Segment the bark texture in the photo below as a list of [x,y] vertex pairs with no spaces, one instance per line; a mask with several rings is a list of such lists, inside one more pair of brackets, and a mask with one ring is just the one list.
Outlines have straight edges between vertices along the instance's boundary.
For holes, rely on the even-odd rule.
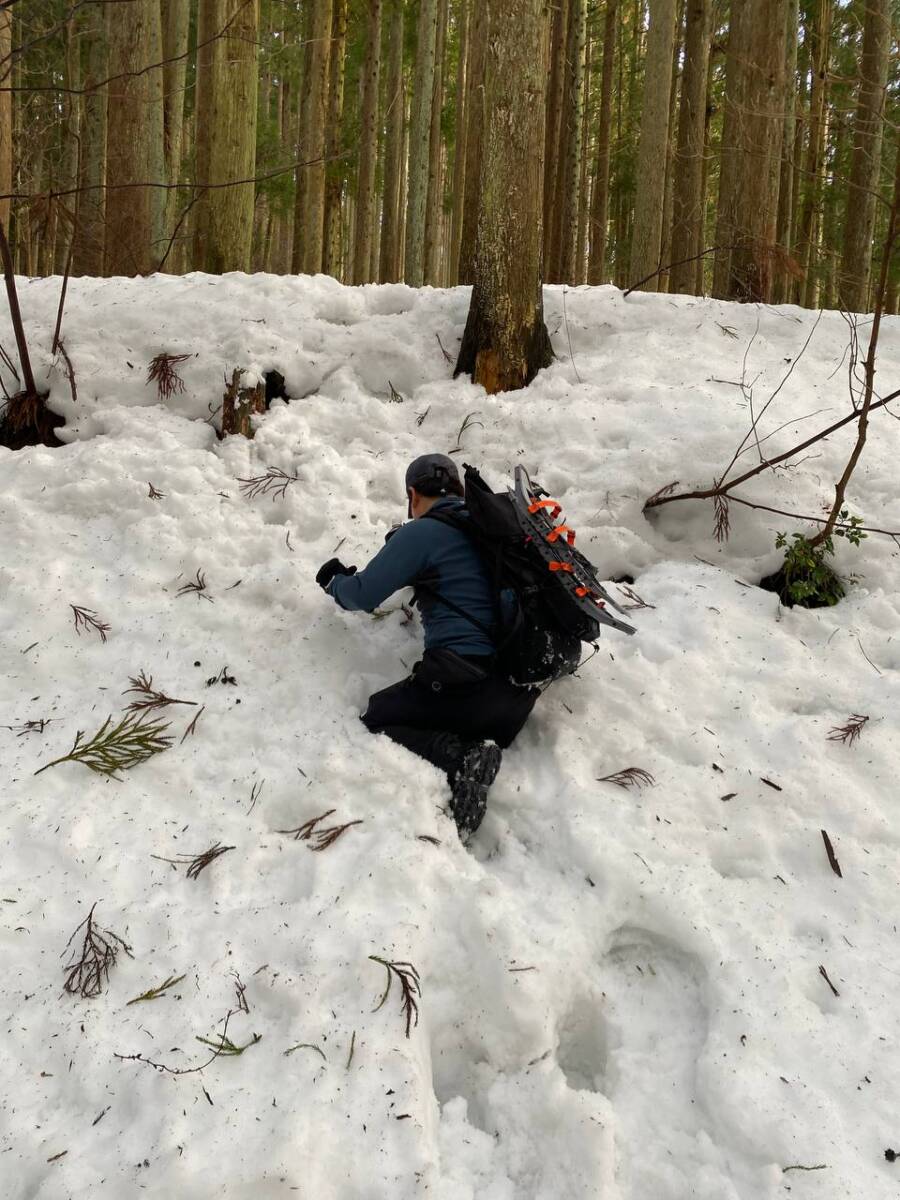
[[408,192],[405,249],[405,279],[411,286],[420,287],[424,284],[425,262],[425,222],[427,201],[432,101],[434,82],[438,0],[420,0],[409,135]]
[[84,87],[79,174],[79,192],[76,202],[76,224],[72,268],[73,275],[102,275],[104,268],[105,223],[106,200],[105,196],[107,137],[107,106],[106,89],[91,90],[94,85],[108,77],[108,61],[104,18],[98,9],[88,13],[83,32],[84,42]]
[[616,22],[618,0],[607,0],[605,13],[603,51],[601,74],[600,107],[590,222],[590,246],[588,270],[588,284],[595,285],[603,283],[606,275],[607,232],[609,219],[610,145],[612,123],[612,89],[615,58]]
[[323,266],[325,193],[325,131],[329,87],[330,47],[333,19],[332,0],[311,0],[307,30],[308,44],[300,121],[299,158],[305,165],[299,168],[295,210],[294,247],[292,264],[294,273],[320,273]]
[[490,393],[524,388],[553,357],[543,315],[542,285],[542,229],[546,15],[543,0],[509,0],[490,23],[485,74],[485,120],[480,209],[475,260],[475,277],[467,322],[455,373],[467,372]]
[[587,0],[570,0],[566,63],[566,128],[561,237],[561,277],[564,282],[577,283],[578,230],[580,178],[584,131],[584,82],[586,39]]
[[107,203],[105,229],[106,274],[114,275],[146,274],[155,268],[161,240],[164,192],[157,188],[126,185],[162,181],[163,113],[163,69],[146,70],[147,65],[162,62],[162,44],[159,0],[134,0],[128,5],[111,5],[106,9],[109,62],[107,154]]
[[464,203],[467,133],[467,89],[470,18],[470,0],[460,0],[459,18],[460,23],[456,89],[456,134],[454,148],[453,181],[453,200],[450,241],[448,252],[448,284],[452,286],[458,279],[459,250],[462,231],[462,216]]
[[[164,149],[166,181],[171,184],[180,182],[182,161],[188,41],[190,18],[190,0],[162,0],[161,10],[164,69]],[[166,195],[164,230],[167,236],[172,236],[181,213],[187,202],[185,193],[173,190]],[[184,244],[179,242],[170,253],[165,268],[170,271],[183,268],[183,255],[179,248]]]
[[861,76],[853,129],[853,146],[840,279],[840,304],[851,312],[867,311],[875,212],[875,198],[879,177],[885,96],[891,35],[891,16],[889,0],[865,0],[865,18],[860,70]]
[[404,14],[402,0],[393,0],[390,19],[388,71],[385,98],[386,115],[385,119],[386,129],[384,160],[384,183],[379,278],[381,282],[397,282],[400,278],[400,251],[402,222],[401,201],[403,193],[401,188],[405,114],[405,94],[403,74],[403,46]]
[[[650,26],[648,36],[644,92],[636,173],[636,188],[630,268],[631,279],[637,281],[652,273],[659,265],[662,237],[665,190],[665,165],[669,123],[669,109],[676,11],[676,0],[650,0]],[[658,282],[655,278],[643,285],[646,291],[657,291]]]
[[326,138],[325,191],[323,270],[337,278],[342,278],[342,199],[345,171],[343,163],[339,159],[341,148],[341,129],[344,101],[346,46],[348,19],[348,0],[333,0],[332,35],[329,60],[329,91]]
[[467,127],[465,192],[461,228],[458,273],[458,283],[473,284],[475,271],[475,248],[477,236],[481,178],[481,165],[485,119],[485,75],[488,26],[488,5],[481,0],[473,7],[473,20],[467,88]]
[[729,43],[726,126],[730,143],[727,156],[723,153],[723,172],[720,187],[720,221],[717,244],[726,246],[717,258],[717,295],[736,300],[767,301],[771,299],[777,207],[778,168],[782,133],[785,60],[785,0],[747,0]]
[[251,182],[221,187],[233,181],[250,179],[254,176],[258,93],[257,83],[258,7],[256,0],[200,0],[214,6],[213,26],[215,33],[205,116],[211,122],[207,132],[207,179],[199,181],[209,185],[198,207],[197,268],[214,273],[250,270],[253,224],[255,185]]
[[368,0],[366,36],[366,48],[362,79],[362,104],[360,142],[352,280],[355,285],[369,282],[375,215],[375,176],[378,142],[378,106],[381,48],[382,0]]
[[696,264],[689,261],[695,254],[704,218],[703,175],[703,160],[705,148],[707,87],[712,9],[711,0],[687,0],[686,9],[685,49],[673,187],[673,221],[670,256],[673,266],[670,275],[669,290],[674,293],[692,293],[695,287]]
[[446,39],[448,16],[448,0],[439,0],[435,60],[435,69],[432,95],[430,129],[428,186],[425,233],[425,283],[440,286],[442,232],[443,228],[443,181],[444,151],[441,120],[443,109]]
[[[13,118],[12,91],[6,90],[0,94],[0,190],[4,195],[12,192],[13,166],[12,152],[13,146]],[[9,10],[0,12],[0,61],[8,64],[12,43],[12,14]],[[0,200],[0,221],[5,229],[9,226],[10,200]],[[5,71],[10,70],[7,64]]]
[[814,304],[817,292],[818,245],[820,228],[824,155],[826,142],[826,106],[833,12],[833,0],[819,0],[813,7],[812,17],[807,29],[812,55],[812,83],[809,111],[809,129],[806,156],[804,166],[805,188],[800,217],[799,238],[800,259],[804,277],[798,281],[797,296],[809,305]]

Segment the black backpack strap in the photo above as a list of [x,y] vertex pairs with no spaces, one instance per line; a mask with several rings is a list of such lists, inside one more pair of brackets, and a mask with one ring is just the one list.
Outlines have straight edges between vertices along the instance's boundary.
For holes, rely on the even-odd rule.
[[[477,628],[489,638],[492,643],[496,645],[497,631],[490,628],[449,599],[427,582],[417,582],[415,586],[417,592],[422,590]],[[450,513],[429,511],[423,515],[423,519],[430,518],[464,533],[468,537],[472,537],[466,527],[466,518],[459,519]]]
[[440,602],[481,631],[491,640],[492,644],[496,644],[496,633],[483,623],[470,614],[427,583],[417,582],[415,586],[416,591],[424,591],[434,599]]

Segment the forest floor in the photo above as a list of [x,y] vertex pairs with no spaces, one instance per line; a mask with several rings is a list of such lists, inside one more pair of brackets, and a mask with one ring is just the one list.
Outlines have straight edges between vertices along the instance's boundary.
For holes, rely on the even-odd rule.
[[[48,357],[60,281],[21,282],[21,298],[37,368],[66,422],[62,449],[0,450],[2,518],[0,697],[2,784],[0,1192],[5,1200],[120,1200],[124,1197],[347,1200],[752,1200],[897,1196],[900,1168],[884,1152],[900,1148],[898,995],[900,547],[887,537],[836,546],[839,569],[858,578],[835,609],[787,609],[755,584],[780,563],[774,537],[805,523],[733,506],[729,542],[715,542],[711,503],[674,504],[645,519],[643,500],[669,481],[706,485],[721,471],[751,426],[742,370],[758,410],[800,354],[817,314],[599,289],[546,289],[547,320],[559,358],[526,392],[491,398],[451,371],[468,293],[343,287],[328,278],[194,277],[71,281],[63,335],[78,389]],[[332,555],[362,565],[405,511],[402,471],[413,455],[454,449],[499,489],[519,462],[558,499],[603,580],[632,575],[634,638],[609,633],[577,676],[551,687],[503,764],[484,824],[467,851],[457,840],[439,773],[356,720],[368,693],[402,676],[417,657],[421,632],[394,599],[378,617],[341,612],[314,584],[315,569]],[[758,431],[783,449],[848,411],[846,324],[827,313]],[[33,773],[123,713],[130,681],[143,670],[167,696],[193,703],[157,709],[175,744],[112,781],[72,761]],[[852,425],[790,467],[755,478],[742,494],[786,510],[821,515],[852,440]],[[850,511],[883,528],[900,529],[900,425],[882,410],[848,495]],[[209,419],[235,366],[283,372],[290,396],[261,418],[256,438],[217,441]],[[95,922],[127,942],[93,1000],[64,992],[68,939],[96,903]],[[192,356],[178,367],[186,388],[161,406],[146,369],[159,352]],[[381,1008],[387,968],[371,957],[415,966],[422,992],[405,1015],[398,976]],[[888,389],[900,373],[900,321],[883,330],[879,378]],[[325,849],[285,833],[333,809],[314,829],[357,821]],[[281,495],[246,496],[240,484],[273,467],[295,477]],[[631,766],[649,771],[655,784],[638,790],[599,780]],[[828,737],[854,713],[870,717],[853,746]],[[109,629],[75,628],[71,604],[92,611]],[[217,844],[231,848],[189,878],[188,862]],[[832,870],[821,830],[828,832],[843,877]],[[176,978],[156,999],[128,1002]]]

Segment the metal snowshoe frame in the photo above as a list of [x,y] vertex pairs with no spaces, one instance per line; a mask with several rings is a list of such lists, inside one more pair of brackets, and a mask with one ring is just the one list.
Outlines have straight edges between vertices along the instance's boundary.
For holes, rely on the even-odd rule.
[[600,583],[594,567],[582,553],[575,549],[575,532],[563,522],[555,523],[562,514],[562,506],[538,485],[532,482],[523,466],[517,466],[514,475],[514,488],[508,489],[508,494],[521,529],[576,604],[592,620],[630,635],[636,633],[636,628],[613,616],[608,610],[608,605],[620,613],[624,611]]

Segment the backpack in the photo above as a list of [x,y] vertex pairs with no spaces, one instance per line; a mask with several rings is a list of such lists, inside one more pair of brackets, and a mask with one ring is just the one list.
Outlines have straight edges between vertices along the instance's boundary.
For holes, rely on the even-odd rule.
[[492,630],[427,585],[422,588],[486,633],[496,645],[500,669],[518,686],[545,686],[579,668],[583,643],[595,643],[603,624],[632,635],[636,629],[610,614],[608,607],[622,611],[600,583],[594,567],[575,547],[575,534],[565,523],[555,524],[562,507],[529,478],[523,466],[516,467],[514,489],[494,494],[475,467],[466,464],[464,479],[466,515],[432,510],[423,515],[462,530],[475,542],[487,571],[498,619]]

